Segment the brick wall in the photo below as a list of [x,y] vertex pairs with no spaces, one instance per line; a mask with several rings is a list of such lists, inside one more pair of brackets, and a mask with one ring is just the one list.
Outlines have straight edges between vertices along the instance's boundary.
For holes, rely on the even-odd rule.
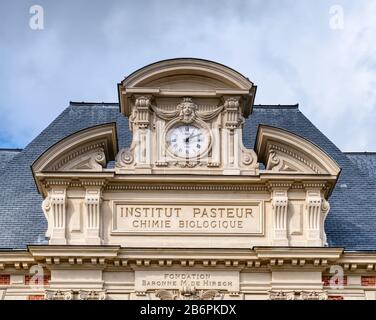
[[44,300],[44,295],[29,295],[27,299],[28,300]]
[[10,283],[10,275],[0,275],[0,285],[9,285]]
[[[322,276],[323,285],[327,287],[331,286],[330,285],[330,280],[332,276]],[[343,279],[343,286],[347,286],[347,276],[344,276]],[[339,281],[339,277],[338,279],[337,277],[334,283],[336,285],[340,285]]]
[[343,296],[330,296],[329,295],[328,300],[344,300]]
[[364,286],[375,286],[376,284],[376,277],[374,276],[361,276],[361,285]]
[[[51,279],[50,275],[44,275],[43,278],[43,285],[49,285],[50,277]],[[25,275],[25,285],[29,285],[30,283],[30,281],[32,277],[32,275]],[[39,283],[35,283],[38,284],[39,286]]]

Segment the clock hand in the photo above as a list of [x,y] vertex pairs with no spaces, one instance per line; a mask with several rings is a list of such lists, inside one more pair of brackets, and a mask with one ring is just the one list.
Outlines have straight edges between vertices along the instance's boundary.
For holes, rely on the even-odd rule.
[[189,137],[189,138],[193,138],[201,135],[201,133],[194,135]]

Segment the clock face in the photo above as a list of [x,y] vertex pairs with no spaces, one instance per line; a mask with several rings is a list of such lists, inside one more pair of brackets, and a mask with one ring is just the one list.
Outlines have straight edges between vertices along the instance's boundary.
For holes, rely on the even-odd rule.
[[192,125],[182,125],[173,127],[169,130],[166,137],[167,141],[167,145],[169,152],[178,157],[185,158],[192,158],[197,157],[207,150],[210,141],[209,136],[205,129],[200,128]]

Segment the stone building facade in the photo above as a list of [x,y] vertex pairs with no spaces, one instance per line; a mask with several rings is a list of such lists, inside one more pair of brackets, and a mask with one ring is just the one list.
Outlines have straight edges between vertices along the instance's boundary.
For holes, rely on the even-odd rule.
[[137,70],[118,84],[119,103],[70,103],[69,107],[23,150],[0,150],[0,157],[0,299],[276,299],[280,300],[301,299],[376,299],[376,249],[375,153],[346,154],[342,152],[319,131],[299,110],[297,105],[255,105],[256,86],[237,71],[215,62],[197,59],[172,59],[158,62]]

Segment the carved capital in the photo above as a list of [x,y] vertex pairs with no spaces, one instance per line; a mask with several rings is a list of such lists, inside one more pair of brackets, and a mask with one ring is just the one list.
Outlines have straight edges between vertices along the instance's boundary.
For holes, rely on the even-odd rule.
[[183,286],[180,290],[160,290],[156,291],[156,297],[162,300],[212,300],[217,297],[224,297],[218,290],[198,290],[194,287],[187,286]]
[[98,291],[94,290],[88,291],[84,290],[80,290],[78,294],[78,295],[79,300],[105,300],[106,298],[106,291]]
[[45,299],[48,300],[73,300],[73,292],[72,290],[68,290],[62,291],[64,290],[46,290],[45,295]]
[[269,300],[295,300],[295,295],[296,295],[295,291],[290,291],[276,290],[272,290],[270,291],[269,292]]
[[134,107],[131,114],[129,118],[130,124],[132,130],[134,125],[141,129],[145,129],[149,127],[150,121],[150,113],[151,101],[152,97],[150,96],[140,96],[135,98],[135,102]]
[[328,295],[327,292],[323,291],[302,291],[300,294],[300,299],[303,300],[326,300],[328,299]]
[[244,121],[244,119],[241,114],[240,105],[240,97],[226,97],[228,98],[224,98],[224,102],[223,104],[225,112],[225,118],[224,123],[226,128],[232,130],[238,128]]

